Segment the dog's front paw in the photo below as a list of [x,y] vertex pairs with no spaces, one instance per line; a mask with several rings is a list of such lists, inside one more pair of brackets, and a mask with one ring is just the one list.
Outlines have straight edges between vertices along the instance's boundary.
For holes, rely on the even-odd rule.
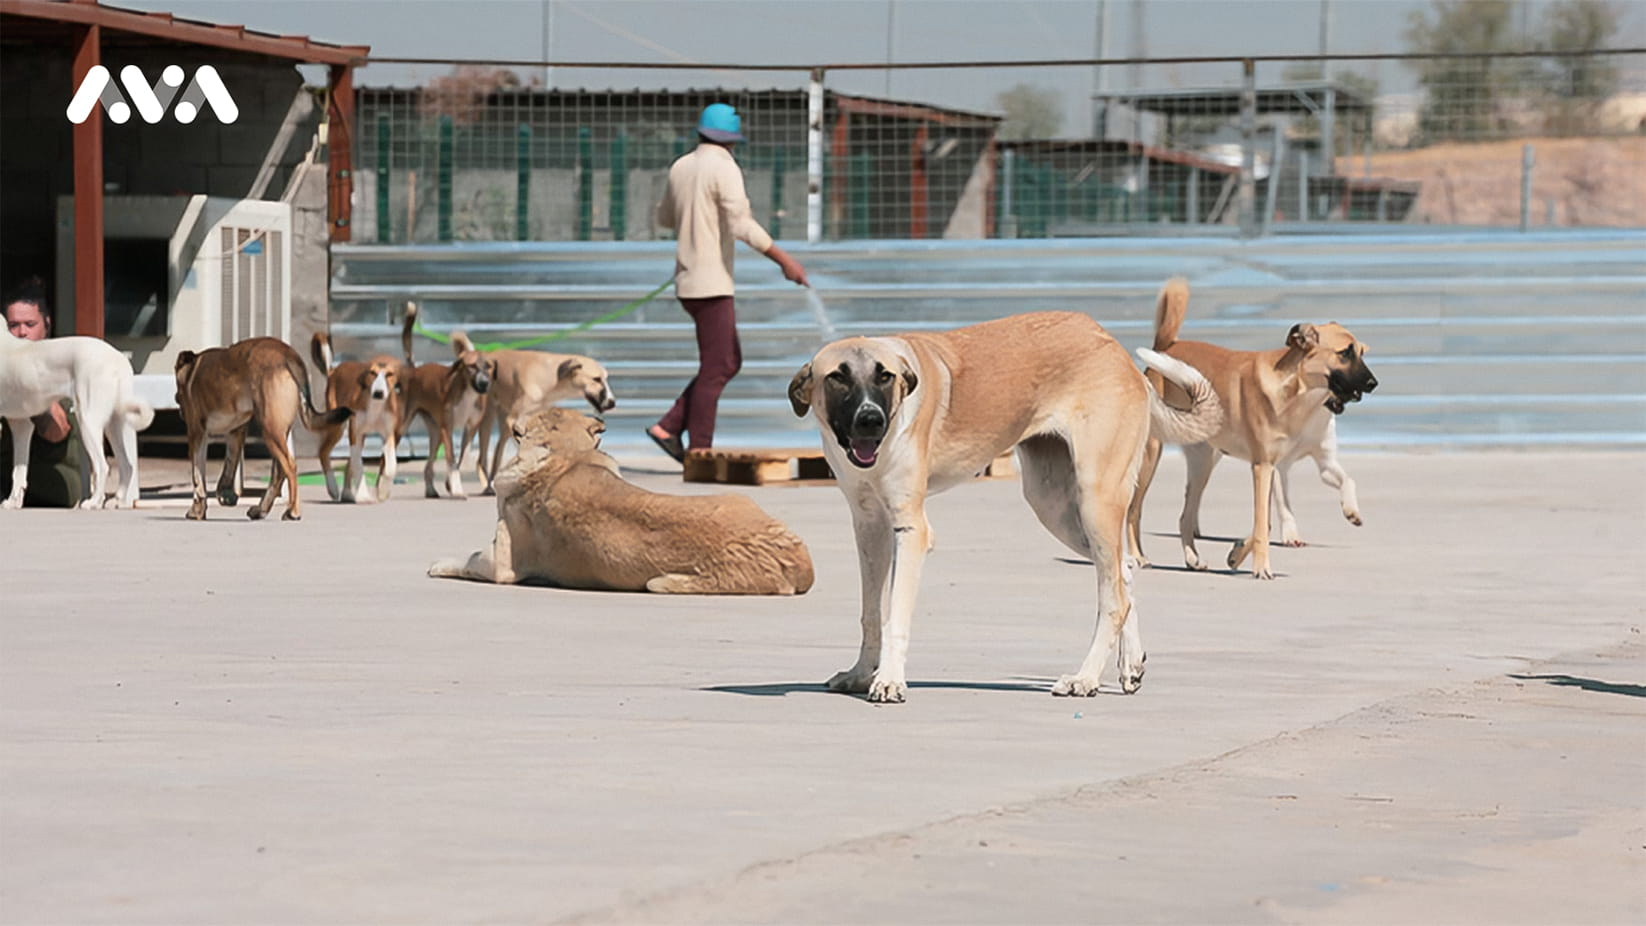
[[206,502],[204,498],[195,498],[186,514],[186,518],[190,520],[205,520],[206,516]]
[[1230,570],[1238,569],[1247,557],[1251,554],[1253,547],[1252,541],[1249,536],[1233,546],[1226,560],[1227,565]]
[[855,665],[850,669],[835,673],[825,684],[830,691],[852,694],[863,694],[868,692],[875,671],[875,667],[867,667],[860,665]]
[[221,505],[225,507],[235,507],[240,499],[238,495],[233,489],[223,489],[218,491],[217,497]]
[[1186,547],[1184,550],[1184,561],[1187,568],[1197,571],[1206,571],[1209,565],[1199,557],[1197,551]]
[[1274,579],[1274,574],[1271,568],[1266,565],[1261,566],[1254,566],[1253,575],[1255,579],[1262,580],[1270,580]]
[[868,687],[867,700],[874,703],[901,703],[906,700],[907,684],[902,678],[895,679],[877,672]]
[[262,505],[253,505],[247,512],[248,519],[253,520],[260,520],[265,517],[267,512],[263,510]]
[[0,508],[5,510],[18,509],[22,507],[22,493],[15,493],[0,502]]
[[1060,697],[1092,697],[1098,693],[1099,683],[1097,677],[1088,677],[1077,675],[1065,675],[1060,677],[1051,690],[1052,695]]
[[81,510],[101,510],[104,506],[104,499],[100,497],[93,497],[83,500],[77,507]]
[[1344,517],[1353,525],[1358,527],[1363,525],[1363,520],[1358,510],[1346,508],[1343,511]]

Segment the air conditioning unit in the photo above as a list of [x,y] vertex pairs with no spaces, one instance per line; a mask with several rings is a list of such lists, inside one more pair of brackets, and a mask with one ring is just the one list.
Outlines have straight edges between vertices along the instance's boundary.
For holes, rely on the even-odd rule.
[[[159,407],[173,407],[173,368],[178,352],[224,346],[249,337],[272,336],[289,342],[291,334],[291,208],[289,203],[202,196],[106,195],[105,200],[105,338],[132,358],[141,394]],[[73,198],[65,196],[58,199],[57,291],[60,296],[59,331],[73,331],[74,255]]]

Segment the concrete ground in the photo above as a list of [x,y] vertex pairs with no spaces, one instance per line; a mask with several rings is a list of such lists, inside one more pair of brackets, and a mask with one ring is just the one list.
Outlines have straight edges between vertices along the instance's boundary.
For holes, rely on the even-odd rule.
[[[1167,457],[1144,519],[1153,568],[1136,582],[1150,671],[1138,695],[1056,700],[1046,689],[1079,661],[1091,634],[1093,574],[1038,527],[1011,480],[972,483],[932,500],[936,539],[915,621],[908,704],[876,707],[817,684],[856,655],[857,570],[845,505],[832,486],[745,489],[810,544],[819,585],[798,599],[678,598],[493,586],[425,578],[431,560],[479,548],[491,538],[491,500],[428,501],[410,484],[386,505],[339,507],[311,488],[302,523],[256,522],[214,506],[206,523],[185,522],[175,499],[131,512],[0,511],[7,546],[0,588],[0,919],[7,923],[974,922],[1640,923],[1646,910],[1646,454],[1348,455],[1368,523],[1354,529],[1303,466],[1293,487],[1308,548],[1276,550],[1277,581],[1174,569],[1181,458]],[[1203,525],[1225,539],[1250,526],[1249,477],[1225,463],[1210,489]],[[651,457],[630,475],[649,488],[695,492]],[[177,464],[146,461],[150,487]],[[1219,562],[1228,543],[1202,542]]]

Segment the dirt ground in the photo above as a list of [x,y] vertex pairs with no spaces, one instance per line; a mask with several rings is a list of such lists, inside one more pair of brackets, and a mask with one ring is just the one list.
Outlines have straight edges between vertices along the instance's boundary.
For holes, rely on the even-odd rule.
[[[1501,226],[1519,223],[1522,148],[1529,143],[1534,149],[1532,226],[1646,226],[1646,137],[1613,138],[1536,138],[1485,143],[1443,144],[1417,150],[1385,152],[1369,157],[1372,176],[1421,181],[1423,188],[1409,221],[1422,223]],[[1338,170],[1350,177],[1366,173],[1366,160],[1358,157],[1339,159]]]

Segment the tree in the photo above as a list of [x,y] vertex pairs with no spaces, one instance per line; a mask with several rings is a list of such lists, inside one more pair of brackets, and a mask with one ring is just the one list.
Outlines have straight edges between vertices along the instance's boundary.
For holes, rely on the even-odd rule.
[[1042,139],[1055,137],[1062,125],[1062,106],[1061,95],[1053,90],[1020,83],[997,95],[995,104],[1006,115],[998,131],[998,137],[1004,140]]
[[[1411,62],[1425,91],[1425,101],[1419,115],[1419,131],[1426,141],[1479,138],[1502,132],[1508,126],[1500,102],[1526,85],[1526,67],[1522,59],[1483,57],[1444,57],[1421,59]],[[1433,0],[1428,9],[1411,12],[1403,36],[1411,53],[1450,55],[1497,54],[1522,50],[1522,44],[1512,31],[1514,4],[1509,0]]]
[[1547,113],[1548,130],[1557,134],[1578,134],[1592,129],[1598,106],[1618,88],[1618,70],[1614,59],[1591,53],[1609,45],[1619,28],[1620,10],[1607,0],[1567,0],[1547,9],[1540,32],[1544,38],[1540,50],[1555,52],[1580,52],[1589,54],[1551,56],[1545,62],[1543,87],[1549,98]]

